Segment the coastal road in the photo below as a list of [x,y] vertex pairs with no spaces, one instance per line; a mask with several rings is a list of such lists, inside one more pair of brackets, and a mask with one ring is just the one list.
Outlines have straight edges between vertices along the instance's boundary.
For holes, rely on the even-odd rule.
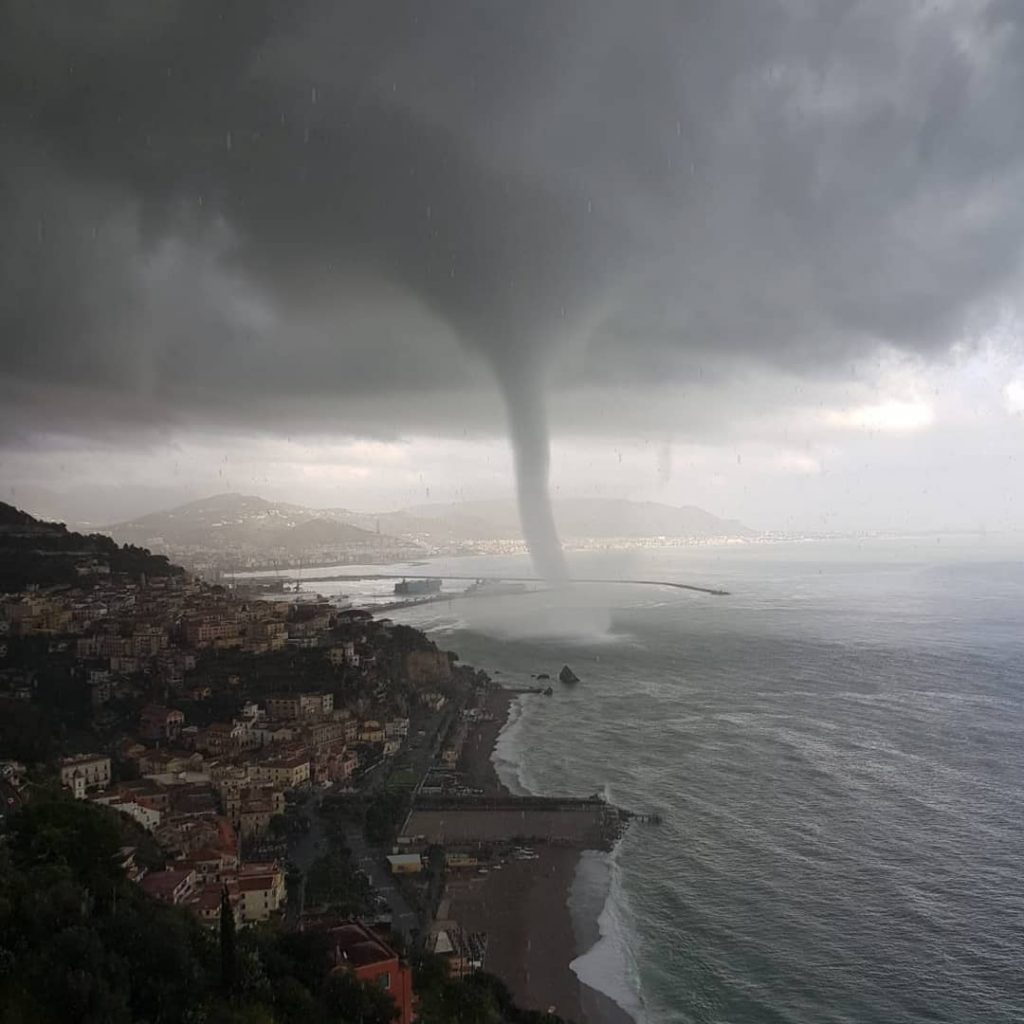
[[[345,829],[345,842],[351,851],[354,863],[366,874],[375,890],[386,899],[391,911],[393,926],[407,939],[419,925],[418,915],[411,910],[391,878],[382,855],[367,843],[360,827],[353,826]],[[304,879],[312,863],[328,851],[330,844],[320,812],[320,794],[315,794],[302,808],[303,815],[309,823],[309,832],[296,836],[289,846],[289,860],[303,872]],[[297,898],[289,900],[286,918],[290,924],[296,924],[301,917],[304,907],[304,894],[305,886],[304,881]]]
[[[353,826],[345,830],[345,842],[351,851],[354,863],[367,875],[373,888],[386,900],[391,911],[393,927],[408,940],[412,932],[420,927],[418,915],[410,908],[389,874],[382,854],[367,843],[360,827]],[[289,900],[286,917],[289,924],[296,925],[304,910],[305,875],[313,862],[328,851],[330,844],[320,813],[320,795],[316,794],[302,807],[303,814],[310,825],[308,832],[295,837],[289,845],[289,860],[303,872],[303,883],[296,898]]]
[[305,886],[305,878],[310,866],[316,858],[326,852],[328,842],[323,829],[323,822],[319,814],[320,802],[320,794],[315,794],[301,808],[302,815],[309,824],[309,832],[289,837],[288,858],[302,873],[303,880],[295,899],[290,892],[286,915],[286,921],[291,925],[297,924],[304,910]]
[[345,829],[346,842],[352,852],[354,862],[365,872],[376,891],[386,899],[392,915],[392,926],[408,943],[413,933],[421,928],[419,917],[409,906],[390,874],[382,853],[368,844],[360,827],[354,826]]
[[[414,931],[421,932],[425,924],[408,904],[392,878],[385,859],[385,851],[371,846],[366,840],[361,828],[353,826],[345,829],[346,840],[360,869],[366,873],[374,887],[385,897],[391,910],[393,926],[408,943]],[[404,769],[412,772],[416,779],[415,791],[419,790],[428,769],[435,759],[440,745],[464,706],[467,695],[451,701],[445,709],[411,724],[411,733],[402,749],[399,760]],[[393,766],[383,764],[361,782],[360,789],[368,794],[378,792],[385,786]]]
[[[346,829],[346,840],[360,869],[366,872],[372,884],[386,899],[391,909],[393,926],[408,943],[413,932],[422,932],[426,925],[408,904],[390,873],[383,850],[371,846],[366,840],[361,828],[353,826]],[[469,694],[468,690],[449,702],[445,709],[411,724],[412,732],[403,746],[399,760],[406,770],[411,771],[417,780],[414,792],[418,792],[429,768],[434,762],[441,744],[464,708]],[[382,765],[359,787],[369,793],[378,792],[386,784],[392,765]]]
[[[381,763],[359,781],[358,788],[364,795],[371,796],[384,788],[393,769],[399,767],[412,773],[416,779],[417,793],[429,767],[435,760],[441,743],[465,706],[468,692],[450,701],[445,709],[415,721],[397,760],[398,764]],[[360,826],[353,825],[345,828],[345,841],[358,868],[366,874],[375,890],[386,900],[391,912],[393,927],[408,943],[414,932],[422,931],[424,923],[409,905],[390,874],[384,850],[370,846]],[[303,884],[295,898],[289,900],[285,919],[292,925],[297,924],[304,910],[305,876],[311,864],[329,849],[330,840],[325,831],[319,807],[325,791],[317,790],[301,807],[301,814],[310,823],[308,832],[290,837],[288,858],[303,874]]]

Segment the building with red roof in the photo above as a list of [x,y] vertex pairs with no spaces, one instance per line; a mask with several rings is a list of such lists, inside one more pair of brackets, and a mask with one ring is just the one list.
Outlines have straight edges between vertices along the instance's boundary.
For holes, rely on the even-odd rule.
[[182,903],[192,895],[197,883],[197,873],[191,868],[186,868],[147,873],[138,884],[152,898],[175,905]]
[[399,1024],[412,1024],[414,1007],[411,968],[400,960],[399,955],[382,938],[360,922],[351,921],[329,930],[330,954],[333,965],[332,972],[351,971],[359,980],[377,985],[389,993],[396,1005],[395,1021]]

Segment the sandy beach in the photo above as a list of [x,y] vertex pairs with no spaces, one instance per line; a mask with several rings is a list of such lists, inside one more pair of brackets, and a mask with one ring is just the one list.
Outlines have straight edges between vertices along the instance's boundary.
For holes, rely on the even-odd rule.
[[[544,1011],[552,1009],[559,1015],[585,1024],[631,1024],[631,1018],[608,998],[581,984],[568,965],[579,953],[567,899],[583,847],[537,843],[533,848],[537,859],[511,862],[482,875],[477,872],[450,873],[447,894],[449,913],[467,930],[488,933],[486,968],[506,981],[520,1005]],[[495,689],[485,696],[484,705],[494,720],[477,724],[467,736],[460,766],[469,784],[495,794],[507,794],[494,769],[491,756],[516,693]]]
[[497,793],[506,794],[510,792],[500,781],[491,759],[498,737],[508,718],[512,704],[517,698],[517,694],[503,689],[493,689],[487,693],[480,705],[493,719],[478,723],[468,732],[463,749],[460,767],[469,786],[481,789],[486,793]]

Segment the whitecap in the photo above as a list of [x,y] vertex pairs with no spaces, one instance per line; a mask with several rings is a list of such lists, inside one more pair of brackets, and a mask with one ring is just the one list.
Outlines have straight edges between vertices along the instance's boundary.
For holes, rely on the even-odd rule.
[[638,968],[629,939],[628,911],[622,886],[618,857],[621,841],[610,855],[587,850],[581,859],[570,904],[582,912],[588,902],[587,886],[601,885],[607,893],[598,921],[598,939],[586,952],[571,962],[570,967],[581,983],[605,995],[640,1024],[644,1024],[646,1016],[640,989]]
[[491,756],[491,760],[500,781],[514,795],[532,795],[524,779],[524,770],[523,747],[521,740],[523,731],[525,702],[530,695],[522,694],[510,704],[508,716],[498,736]]

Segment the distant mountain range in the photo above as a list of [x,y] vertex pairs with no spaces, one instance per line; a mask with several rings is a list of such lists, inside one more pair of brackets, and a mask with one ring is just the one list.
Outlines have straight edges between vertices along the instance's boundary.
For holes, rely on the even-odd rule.
[[404,541],[352,523],[353,515],[345,510],[308,508],[293,504],[268,501],[258,497],[229,493],[211,497],[106,527],[105,531],[119,541],[150,544],[159,549],[259,550],[295,553],[325,546],[356,550],[408,546]]
[[[555,500],[552,506],[561,536],[567,540],[590,538],[695,538],[752,536],[754,532],[739,522],[721,518],[694,506],[677,507],[649,502],[635,502],[619,499],[582,498]],[[522,537],[516,503],[508,499],[414,506],[400,511],[370,515],[349,513],[350,521],[366,528],[377,525],[389,534],[416,539],[426,543],[482,542]]]
[[[353,554],[395,552],[405,548],[414,553],[521,538],[516,504],[512,501],[481,501],[417,506],[397,511],[369,515],[341,508],[315,509],[238,494],[222,494],[105,528],[117,541],[148,545],[157,550],[260,551],[282,557],[313,557],[315,553],[335,549]],[[554,509],[560,532],[565,539],[638,538],[694,539],[753,536],[753,530],[734,520],[723,519],[697,507],[634,502],[618,499],[583,498],[555,500]]]
[[[752,536],[754,532],[737,521],[720,518],[696,506],[677,507],[651,502],[635,502],[622,499],[577,498],[553,500],[553,510],[557,526],[563,538],[692,538]],[[386,522],[390,532],[405,532],[399,528],[411,521],[426,526],[441,524],[454,533],[477,534],[483,537],[520,537],[518,510],[514,502],[497,500],[418,506],[379,518],[383,527]]]

